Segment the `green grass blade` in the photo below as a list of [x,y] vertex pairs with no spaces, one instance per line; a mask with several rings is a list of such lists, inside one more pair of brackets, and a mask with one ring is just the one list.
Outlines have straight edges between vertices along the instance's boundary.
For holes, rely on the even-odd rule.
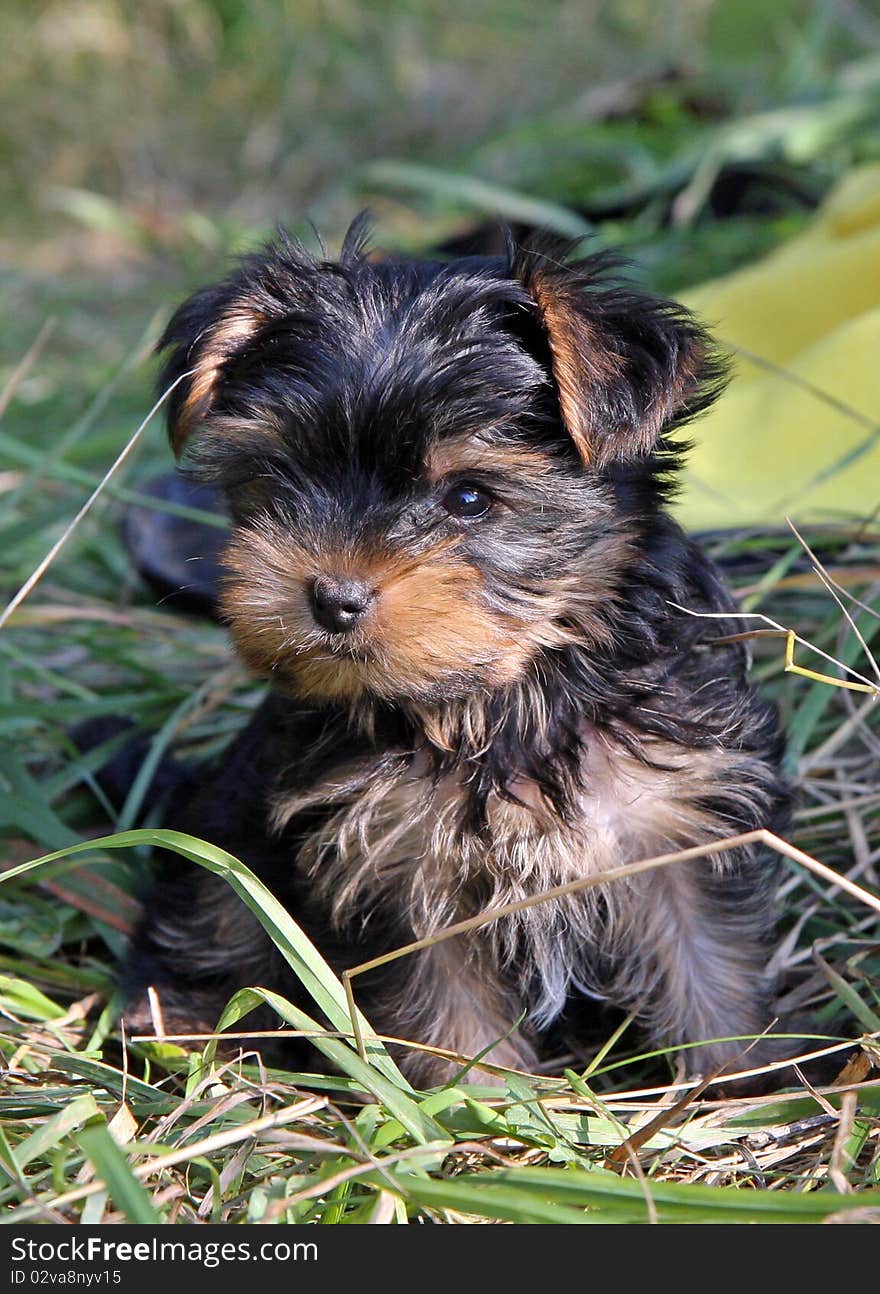
[[[337,1038],[316,1036],[310,1040],[332,1063],[382,1102],[402,1127],[421,1143],[438,1142],[447,1146],[451,1140],[447,1131],[426,1112],[424,1108],[374,1066],[363,1061],[358,1053],[347,1043]],[[225,1028],[241,1019],[260,1001],[267,1002],[279,1016],[296,1029],[320,1032],[320,1024],[280,995],[261,988],[244,989],[231,1000],[221,1018],[219,1028]]]
[[92,1094],[87,1094],[75,1098],[64,1108],[50,1118],[16,1146],[13,1153],[16,1162],[21,1169],[25,1168],[32,1160],[38,1158],[59,1144],[68,1133],[92,1119],[99,1117],[101,1113]]
[[[851,1207],[877,1207],[880,1202],[880,1191],[865,1191],[858,1195],[844,1196],[830,1193],[758,1192],[747,1190],[722,1190],[698,1184],[651,1181],[648,1186],[660,1221],[815,1223],[829,1215]],[[523,1168],[502,1171],[493,1180],[506,1182],[509,1186],[536,1193],[559,1204],[578,1205],[608,1212],[630,1211],[637,1206],[645,1209],[645,1189],[640,1182],[622,1178],[604,1170],[589,1172],[580,1169]]]
[[[223,878],[256,916],[304,986],[336,1030],[351,1031],[351,1021],[343,987],[331,968],[277,899],[242,862],[218,847],[177,831],[141,829],[76,844],[8,870],[0,878],[0,883],[7,882],[60,859],[88,851],[125,848],[147,845],[171,850]],[[381,1043],[372,1036],[374,1032],[368,1021],[359,1014],[370,1063],[399,1089],[411,1089]]]
[[594,232],[592,225],[577,213],[562,205],[534,197],[466,174],[453,172],[434,167],[391,160],[379,160],[362,167],[361,175],[368,186],[386,190],[406,189],[444,202],[477,210],[491,217],[515,221],[551,230],[567,237],[581,238]]
[[[865,1191],[848,1195],[826,1192],[796,1193],[762,1192],[650,1180],[646,1185],[603,1170],[562,1169],[544,1167],[502,1170],[481,1175],[436,1180],[393,1169],[400,1194],[411,1203],[434,1209],[451,1209],[474,1216],[518,1223],[643,1223],[649,1221],[648,1194],[660,1223],[771,1223],[812,1224],[851,1209],[876,1208],[880,1202],[880,1191]],[[378,1178],[370,1179],[377,1186],[383,1185]]]
[[[632,1216],[617,1218],[589,1214],[583,1210],[545,1199],[542,1192],[531,1192],[509,1187],[492,1176],[483,1181],[473,1177],[436,1180],[431,1178],[400,1174],[396,1177],[402,1197],[417,1205],[432,1209],[448,1209],[480,1217],[520,1224],[576,1224],[605,1223],[612,1221],[646,1221],[646,1210],[632,1211]],[[388,1185],[378,1175],[373,1181],[376,1186]]]
[[98,1175],[107,1187],[116,1206],[122,1211],[129,1222],[141,1224],[155,1225],[161,1222],[159,1214],[154,1210],[147,1192],[134,1175],[127,1159],[115,1142],[105,1124],[96,1124],[84,1130],[78,1137],[79,1144]]

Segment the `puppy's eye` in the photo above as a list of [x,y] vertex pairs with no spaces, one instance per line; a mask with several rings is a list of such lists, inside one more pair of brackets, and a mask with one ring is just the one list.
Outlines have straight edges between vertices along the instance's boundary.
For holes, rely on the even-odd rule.
[[454,486],[447,491],[442,500],[442,505],[450,515],[465,519],[470,519],[482,517],[490,510],[493,500],[487,492],[475,486],[464,483]]

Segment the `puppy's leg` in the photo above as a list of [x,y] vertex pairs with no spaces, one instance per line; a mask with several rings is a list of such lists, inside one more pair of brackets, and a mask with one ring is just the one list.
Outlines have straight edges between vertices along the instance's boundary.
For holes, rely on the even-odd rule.
[[[514,1027],[523,1009],[514,992],[503,984],[484,949],[474,940],[461,936],[426,949],[385,968],[382,979],[376,982],[366,1009],[375,1027],[389,1035],[455,1052],[469,1059],[490,1047],[483,1059],[488,1063],[506,1067],[532,1070],[537,1058],[528,1040]],[[422,1087],[448,1082],[462,1066],[412,1048],[400,1049],[399,1063],[409,1079]],[[485,1070],[474,1070],[469,1081],[492,1084],[494,1078]]]
[[167,860],[146,905],[144,916],[134,935],[122,976],[126,1023],[131,1030],[149,1029],[154,1016],[148,990],[154,990],[166,1032],[177,1033],[212,1031],[228,999],[241,987],[251,984],[275,986],[278,974],[273,962],[273,949],[258,922],[225,881],[175,857]]
[[[229,997],[241,987],[255,984],[284,991],[287,980],[279,954],[255,917],[224,880],[177,855],[165,853],[159,875],[145,899],[143,917],[133,939],[122,977],[127,1001],[126,1018],[142,1024],[148,1016],[147,989],[153,986],[163,1006],[167,1030],[200,1032],[213,1025]],[[267,828],[270,770],[277,757],[272,702],[265,702],[216,767],[192,770],[189,779],[181,782],[166,808],[165,826],[211,841],[245,862],[288,906],[292,906],[290,850],[271,837]]]
[[[670,865],[641,877],[630,890],[627,925],[619,937],[633,950],[624,954],[612,994],[622,1004],[640,1013],[658,1044],[708,1043],[684,1053],[690,1073],[705,1073],[734,1063],[748,1046],[748,1041],[711,1041],[760,1034],[772,1022],[772,987],[767,970],[771,947],[774,861],[754,851],[744,850],[735,855]],[[778,1043],[759,1042],[743,1060],[742,1068],[760,1065],[779,1053]]]

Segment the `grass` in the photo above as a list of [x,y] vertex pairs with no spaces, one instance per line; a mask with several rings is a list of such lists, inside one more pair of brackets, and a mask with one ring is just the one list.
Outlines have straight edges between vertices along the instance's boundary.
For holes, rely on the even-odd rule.
[[[0,1059],[0,1199],[7,1221],[262,1222],[810,1222],[880,1217],[880,991],[876,912],[788,859],[779,898],[784,1005],[815,1020],[815,1049],[864,1047],[840,1084],[816,1091],[805,1080],[776,1095],[733,1101],[679,1082],[674,1052],[647,1055],[631,1022],[598,1040],[592,1058],[569,1057],[555,1075],[506,1073],[502,1088],[484,1086],[478,1066],[438,1092],[413,1092],[367,1025],[367,1061],[355,1049],[344,989],[293,923],[239,862],[192,838],[169,839],[154,822],[135,832],[143,777],[117,816],[102,801],[93,774],[106,751],[78,758],[67,733],[94,715],[128,715],[154,736],[155,756],[170,743],[197,757],[219,752],[259,699],[218,628],[156,606],[131,573],[117,530],[122,508],[169,458],[155,421],[0,635]],[[150,351],[172,301],[278,216],[308,210],[332,237],[366,198],[375,204],[383,242],[413,249],[459,234],[487,210],[593,229],[634,254],[642,278],[667,291],[752,258],[803,224],[813,202],[848,165],[878,155],[876,73],[856,58],[876,22],[868,5],[779,4],[762,5],[586,6],[589,45],[558,67],[559,33],[549,21],[535,33],[526,6],[496,4],[454,23],[394,2],[370,10],[339,6],[332,31],[308,5],[240,4],[167,3],[123,21],[111,4],[90,7],[105,23],[86,29],[74,3],[62,31],[45,17],[28,32],[16,25],[22,52],[3,81],[14,104],[0,119],[0,151],[17,156],[19,203],[0,213],[9,348],[0,389],[0,580],[9,597],[28,579],[94,490],[149,408]],[[314,1014],[274,1001],[287,1028],[314,1037],[315,1072],[269,1071],[252,1056],[217,1061],[211,1040],[132,1039],[119,1031],[115,972],[161,842],[220,870],[257,913],[312,994]],[[792,844],[874,893],[880,892],[880,724],[872,699],[785,672],[782,640],[755,639],[753,675],[780,704],[788,735],[788,765],[801,787]],[[872,518],[805,529],[851,620],[818,577],[800,541],[786,528],[708,535],[705,546],[728,572],[744,613],[765,615],[869,678],[880,618],[880,524]],[[480,65],[484,75],[463,116],[444,110]],[[743,167],[757,178],[747,200],[721,199]],[[296,135],[303,108],[295,77],[309,73],[310,131]],[[230,1029],[240,1020],[255,998],[243,993],[226,1012]],[[799,647],[798,664],[834,673],[823,659]],[[132,93],[144,111],[118,124]],[[487,57],[503,38],[505,67]],[[55,328],[28,354],[50,317]],[[96,92],[76,97],[86,77]]]

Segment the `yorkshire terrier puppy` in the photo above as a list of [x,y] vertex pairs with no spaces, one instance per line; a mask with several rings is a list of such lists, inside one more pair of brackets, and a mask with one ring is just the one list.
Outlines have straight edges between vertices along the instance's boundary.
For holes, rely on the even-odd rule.
[[[171,443],[197,479],[223,490],[232,520],[220,604],[241,659],[271,686],[266,700],[219,766],[192,779],[172,798],[167,823],[228,848],[261,876],[340,970],[486,910],[637,860],[762,827],[785,830],[790,792],[779,771],[782,743],[773,708],[750,687],[742,645],[711,643],[738,626],[685,613],[734,610],[719,573],[665,510],[682,443],[670,434],[710,404],[723,385],[724,367],[702,327],[684,309],[626,285],[606,252],[571,260],[572,248],[545,237],[498,257],[441,262],[369,259],[357,221],[336,260],[317,259],[285,237],[180,307],[164,335]],[[359,1003],[378,1032],[516,1068],[534,1069],[585,995],[636,1012],[654,1044],[705,1043],[686,1052],[691,1073],[727,1067],[772,1020],[773,859],[745,848],[667,867],[532,908],[403,959],[357,982]],[[175,858],[167,862],[135,939],[127,972],[133,1013],[152,984],[175,1028],[211,1028],[234,990],[255,983],[303,999],[300,988],[253,917],[222,881]],[[401,1063],[414,1082],[443,1082],[456,1068],[426,1052],[401,1048]]]

